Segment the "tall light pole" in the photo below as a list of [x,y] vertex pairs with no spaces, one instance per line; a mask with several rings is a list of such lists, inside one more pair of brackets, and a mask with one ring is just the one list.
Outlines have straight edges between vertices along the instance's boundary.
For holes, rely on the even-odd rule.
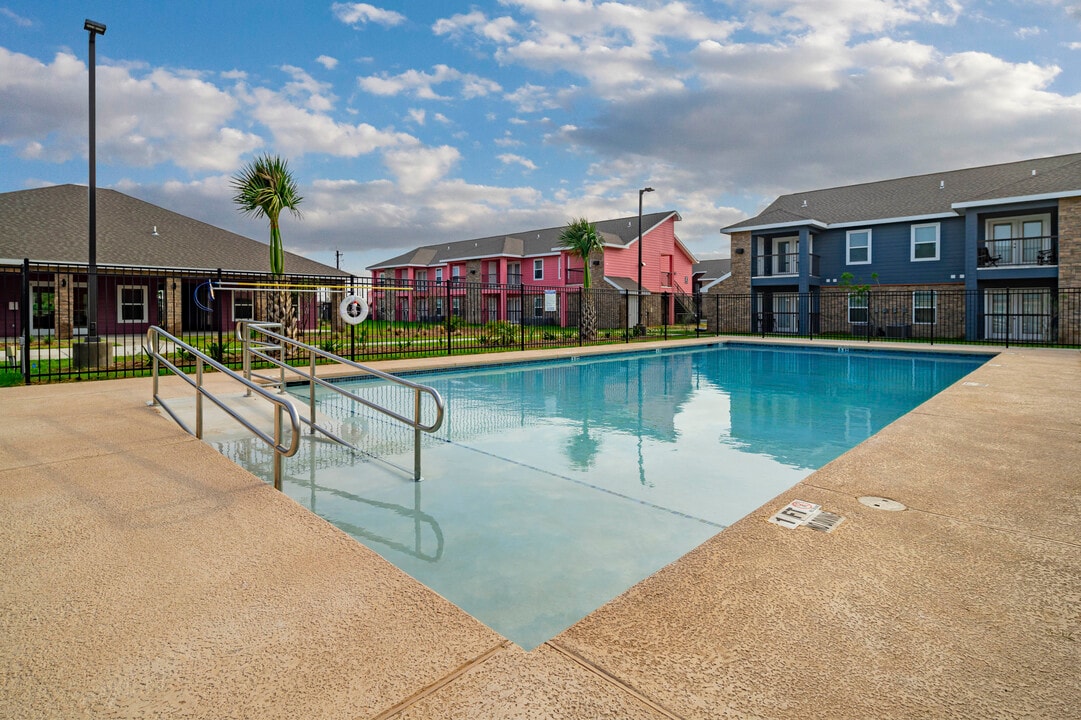
[[88,218],[89,250],[87,322],[88,326],[87,345],[99,343],[97,328],[97,305],[98,281],[96,255],[96,103],[95,95],[96,79],[96,35],[106,33],[106,25],[87,19],[84,23],[84,28],[89,34],[89,161]]
[[641,303],[642,295],[642,272],[643,262],[642,247],[643,243],[642,230],[642,219],[643,197],[645,193],[654,191],[653,187],[646,187],[639,190],[638,225],[638,264],[637,287],[637,322],[635,327],[637,335],[644,335],[645,328],[642,317],[642,307]]

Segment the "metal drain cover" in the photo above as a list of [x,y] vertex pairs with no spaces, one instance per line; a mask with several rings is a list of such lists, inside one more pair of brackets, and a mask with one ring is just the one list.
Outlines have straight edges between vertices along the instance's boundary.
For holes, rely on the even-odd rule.
[[877,509],[891,511],[902,511],[907,509],[905,505],[899,502],[886,498],[874,496],[864,496],[858,498],[859,502],[867,506]]

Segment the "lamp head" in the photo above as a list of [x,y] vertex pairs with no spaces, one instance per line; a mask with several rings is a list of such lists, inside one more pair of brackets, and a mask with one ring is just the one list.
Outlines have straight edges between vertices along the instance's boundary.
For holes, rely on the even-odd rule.
[[88,31],[94,34],[99,34],[104,35],[106,31],[106,25],[87,19],[84,21],[84,30]]
[[655,190],[651,187],[646,187],[642,189],[641,188],[640,193],[652,192]]

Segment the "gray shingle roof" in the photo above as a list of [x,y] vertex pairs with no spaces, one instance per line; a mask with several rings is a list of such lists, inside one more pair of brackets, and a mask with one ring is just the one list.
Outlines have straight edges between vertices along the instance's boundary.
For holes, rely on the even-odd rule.
[[[423,246],[382,262],[368,266],[369,270],[376,270],[407,266],[423,266],[442,265],[448,262],[501,256],[520,257],[533,257],[552,253],[560,244],[559,238],[566,225],[557,227],[524,231],[507,235],[501,235]],[[595,222],[596,228],[605,244],[626,246],[634,242],[638,235],[638,215]],[[644,234],[673,215],[679,216],[675,210],[642,215],[642,228]]]
[[693,274],[701,274],[701,279],[705,282],[723,277],[731,272],[731,258],[724,258],[722,259],[706,260],[693,264]]
[[757,216],[723,228],[722,232],[803,222],[830,225],[899,218],[956,215],[958,204],[1058,194],[1081,193],[1081,153],[936,173],[784,195],[779,197]]
[[[113,190],[98,188],[97,193],[97,261],[99,265],[233,270],[249,272],[269,272],[269,250],[266,244],[165,209]],[[29,258],[36,261],[84,263],[88,261],[88,187],[70,184],[0,194],[0,258],[18,260]],[[344,276],[349,274],[299,255],[286,252],[285,271],[290,274]]]

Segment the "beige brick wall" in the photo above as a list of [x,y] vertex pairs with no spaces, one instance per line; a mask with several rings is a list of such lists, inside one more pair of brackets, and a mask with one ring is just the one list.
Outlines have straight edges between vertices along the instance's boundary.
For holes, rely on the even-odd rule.
[[1060,199],[1059,204],[1059,218],[1058,236],[1059,250],[1058,254],[1059,272],[1059,288],[1081,288],[1081,197]]
[[[932,285],[896,285],[872,287],[869,293],[869,303],[875,336],[883,335],[893,332],[906,333],[915,338],[925,337],[963,339],[965,334],[965,300],[963,284],[936,284]],[[821,288],[818,333],[865,335],[867,330],[865,325],[848,323],[848,295],[853,291],[843,287]],[[913,294],[917,291],[931,291],[936,293],[935,324],[914,322]]]
[[726,288],[720,292],[733,293],[750,293],[751,283],[751,233],[748,231],[731,234],[731,278],[718,285]]

